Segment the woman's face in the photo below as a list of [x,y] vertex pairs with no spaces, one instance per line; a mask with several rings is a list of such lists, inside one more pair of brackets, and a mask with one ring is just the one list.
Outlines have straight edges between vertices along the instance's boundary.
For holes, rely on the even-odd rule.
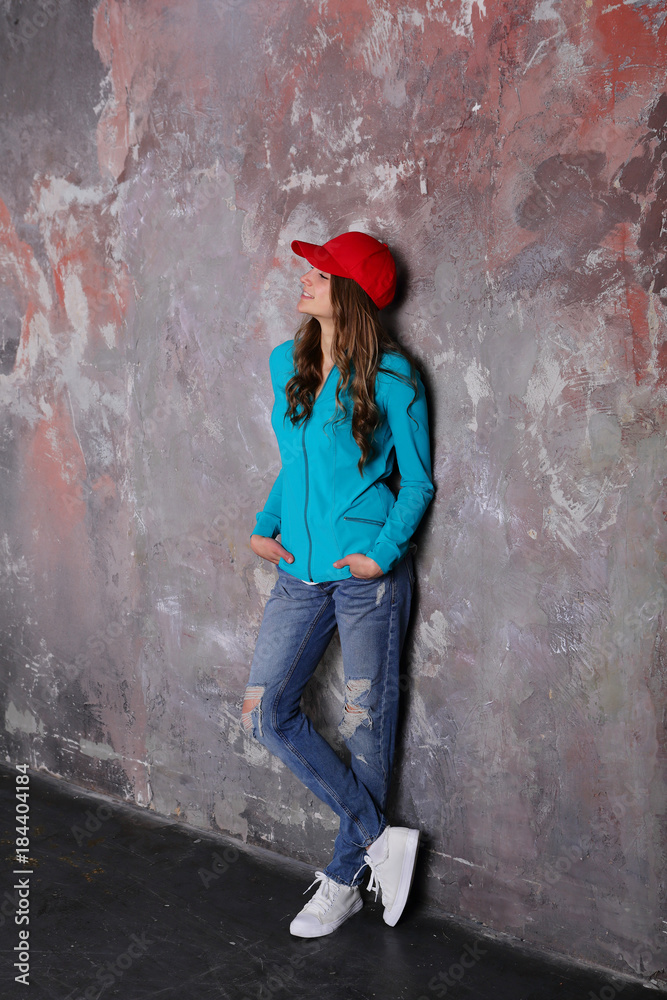
[[313,268],[300,278],[303,288],[296,310],[319,320],[331,320],[333,316],[333,308],[330,295],[330,275]]

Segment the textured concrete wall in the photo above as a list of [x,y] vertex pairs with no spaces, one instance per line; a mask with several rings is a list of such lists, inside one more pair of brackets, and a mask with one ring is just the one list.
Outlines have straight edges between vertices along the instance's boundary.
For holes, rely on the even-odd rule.
[[[301,263],[288,250],[291,238],[321,239],[347,228],[367,228],[395,246],[403,262],[404,295],[387,322],[424,363],[431,405],[437,494],[419,537],[419,590],[405,663],[405,713],[394,814],[427,834],[427,897],[444,910],[570,955],[647,975],[667,965],[663,946],[665,831],[665,422],[667,271],[664,258],[667,136],[667,8],[662,0],[609,4],[563,0],[275,0],[147,0],[143,3],[4,0],[0,36],[4,104],[0,121],[1,433],[0,541],[3,752],[81,783],[320,864],[331,850],[335,819],[239,729],[239,709],[262,609],[276,572],[251,554],[247,537],[279,465],[270,425],[269,351],[294,332]],[[341,661],[335,639],[307,699],[334,735]]]

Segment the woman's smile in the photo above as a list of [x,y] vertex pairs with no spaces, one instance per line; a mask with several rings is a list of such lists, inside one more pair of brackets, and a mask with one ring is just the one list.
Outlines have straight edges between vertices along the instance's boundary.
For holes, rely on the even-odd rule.
[[313,268],[300,278],[303,288],[297,307],[297,311],[307,314],[319,320],[331,320],[333,316],[333,308],[330,293],[330,275]]

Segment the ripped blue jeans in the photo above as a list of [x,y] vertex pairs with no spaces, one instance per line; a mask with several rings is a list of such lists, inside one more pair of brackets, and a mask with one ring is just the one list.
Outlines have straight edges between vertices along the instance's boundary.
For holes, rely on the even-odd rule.
[[[414,579],[412,550],[389,573],[368,580],[350,576],[342,580],[309,585],[278,567],[278,578],[266,604],[246,689],[242,720],[246,732],[284,762],[307,787],[341,817],[332,860],[324,873],[340,884],[355,885],[360,883],[365,851],[387,826],[384,814],[392,769],[398,712],[400,657],[409,618]],[[339,731],[350,751],[351,762],[349,768],[299,708],[302,694],[338,626],[345,678],[345,703]]]

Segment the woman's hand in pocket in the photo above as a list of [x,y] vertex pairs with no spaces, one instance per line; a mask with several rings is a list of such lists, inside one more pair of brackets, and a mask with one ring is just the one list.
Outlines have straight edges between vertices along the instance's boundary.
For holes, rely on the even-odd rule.
[[342,568],[347,565],[350,569],[352,576],[363,579],[370,579],[384,575],[380,566],[372,559],[360,553],[352,553],[333,563],[334,568]]
[[259,535],[253,534],[250,540],[250,544],[253,552],[263,558],[277,565],[281,557],[288,563],[294,562],[294,556],[290,553],[278,542],[275,539]]

